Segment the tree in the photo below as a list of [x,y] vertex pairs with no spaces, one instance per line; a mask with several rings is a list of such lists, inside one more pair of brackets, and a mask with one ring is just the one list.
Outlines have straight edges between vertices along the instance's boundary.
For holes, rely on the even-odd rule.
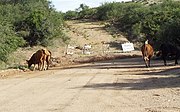
[[64,41],[67,40],[67,39],[62,32],[63,24],[63,16],[61,12],[56,12],[52,5],[50,4],[52,3],[47,0],[1,0],[0,3],[0,36],[1,34],[0,41],[0,61],[6,61],[7,59],[8,54],[14,51],[19,47],[24,47],[25,45],[29,45],[31,46],[36,45],[40,45],[47,46],[51,39],[59,37]]

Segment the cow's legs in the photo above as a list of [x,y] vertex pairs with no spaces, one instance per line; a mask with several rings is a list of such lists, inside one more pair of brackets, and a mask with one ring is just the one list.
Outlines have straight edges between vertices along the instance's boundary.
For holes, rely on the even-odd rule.
[[43,70],[46,70],[46,66],[45,68],[46,65],[45,62],[46,64],[46,61],[43,61]]
[[50,69],[49,68],[49,61],[45,62],[47,63],[47,67],[46,70]]
[[179,63],[178,62],[176,58],[175,61],[175,65]]
[[163,59],[165,67],[166,65],[167,67],[166,59]]
[[44,67],[44,62],[42,60],[40,63],[40,69],[38,70],[42,71]]
[[41,70],[41,63],[38,63],[38,70]]
[[150,68],[150,57],[148,61],[148,65]]
[[148,69],[148,62],[146,60],[146,66]]
[[179,53],[177,53],[175,59],[175,65],[178,64],[178,59],[180,55]]
[[45,67],[45,61],[44,59],[41,63],[41,70],[46,70]]
[[52,57],[48,56],[47,57],[46,61],[47,65],[47,69],[48,71],[51,59],[50,58]]
[[42,68],[42,70],[46,70],[46,65],[47,61],[45,60],[47,60],[47,56],[45,55],[44,55],[42,63],[43,63]]
[[144,59],[145,66],[148,67],[148,61]]
[[164,62],[165,67],[167,65],[166,62],[166,56],[163,56],[162,58]]
[[36,64],[34,64],[33,71],[35,70]]
[[146,65],[147,68],[148,66],[148,61],[149,61],[148,57],[144,56],[143,55],[145,65]]

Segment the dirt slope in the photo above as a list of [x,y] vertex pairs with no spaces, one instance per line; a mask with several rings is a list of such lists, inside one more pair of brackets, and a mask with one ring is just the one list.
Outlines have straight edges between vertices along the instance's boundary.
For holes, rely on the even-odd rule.
[[[111,35],[105,28],[105,23],[101,22],[94,22],[85,20],[78,21],[80,20],[76,20],[72,21],[66,21],[66,28],[64,31],[66,34],[70,39],[68,46],[73,47],[77,47],[74,49],[69,49],[67,50],[68,47],[67,46],[59,48],[53,51],[53,56],[58,63],[55,64],[55,66],[59,66],[66,65],[78,62],[88,62],[102,60],[117,58],[121,57],[121,56],[125,57],[126,56],[140,56],[141,54],[142,53],[138,50],[133,51],[128,53],[123,53],[122,51],[121,44],[127,42],[129,42],[126,37],[120,34],[115,35]],[[82,48],[83,48],[85,44],[90,45],[91,45],[90,54],[88,55],[83,54]],[[66,51],[69,52],[69,51],[74,53],[71,55],[65,55]]]
[[105,26],[103,22],[98,22],[80,21],[67,21],[66,23],[69,29],[68,35],[71,39],[70,45],[75,45],[83,47],[84,44],[91,44],[93,48],[93,53],[101,53],[102,51],[102,43],[110,44],[110,50],[112,51],[117,50],[121,50],[121,48],[120,44],[126,42],[128,42],[127,38],[122,35],[119,34],[119,35],[115,37],[111,35],[105,30]]

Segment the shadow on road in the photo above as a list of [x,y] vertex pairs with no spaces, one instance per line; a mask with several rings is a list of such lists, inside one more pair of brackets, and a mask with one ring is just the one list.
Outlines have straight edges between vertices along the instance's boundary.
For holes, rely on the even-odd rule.
[[[169,88],[180,87],[180,77],[178,76],[174,77],[170,77],[162,78],[155,77],[151,78],[138,79],[134,80],[135,79],[129,80],[127,80],[127,83],[105,83],[95,84],[91,84],[84,86],[83,87],[83,88],[94,89],[104,89],[109,90],[107,89],[114,90],[143,90],[155,89],[162,88]],[[180,93],[180,90],[179,91]]]
[[[117,72],[120,74],[113,74],[116,75],[120,75],[118,76],[117,76],[120,80],[116,82],[112,83],[97,83],[89,84],[85,86],[81,87],[76,87],[78,88],[97,89],[116,90],[122,90],[126,89],[131,90],[145,90],[163,88],[173,88],[180,87],[180,67],[178,66],[173,66],[173,64],[169,64],[169,66],[164,66],[162,62],[159,60],[153,60],[152,63],[152,67],[148,68],[145,67],[143,62],[141,58],[137,58],[133,59],[129,59],[128,63],[126,59],[122,60],[119,61],[119,60],[114,61],[114,65],[111,61],[99,62],[94,64],[81,67],[82,68],[87,69],[91,68],[92,69],[118,69],[121,71]],[[139,79],[121,79],[122,74],[123,75],[127,75],[128,73],[128,76],[135,75],[139,75]],[[142,78],[143,74],[144,76],[145,77],[147,74],[147,77],[145,78]],[[132,62],[132,64],[128,64],[130,62]]]
[[[131,58],[121,58],[117,59],[119,58],[109,60],[101,61],[97,61],[97,62],[93,60],[92,62],[90,61],[86,63],[81,63],[73,65],[62,67],[60,68],[63,69],[80,69],[78,68],[83,69],[127,69],[128,71],[132,69],[136,71],[137,70],[142,71],[146,71],[148,72],[152,70],[157,70],[155,69],[161,70],[168,69],[168,67],[174,67],[174,64],[172,62],[167,65],[169,66],[164,66],[162,62],[160,61],[162,60],[152,60],[151,62],[151,66],[150,68],[146,68],[143,60],[141,57],[137,57],[137,55],[135,58],[129,57]],[[54,70],[56,69],[55,67]],[[59,69],[58,67],[57,69]]]
[[[85,86],[81,87],[76,87],[79,88],[94,89],[98,89],[115,90],[147,90],[151,89],[166,88],[176,88],[180,87],[180,72],[176,72],[180,69],[178,68],[172,68],[174,69],[170,69],[159,72],[153,72],[149,73],[137,74],[135,75],[153,75],[153,76],[149,78],[131,79],[124,79],[122,83],[121,82],[107,83],[97,83],[89,84]],[[162,75],[172,75],[169,77],[159,77],[154,76],[155,74]],[[180,92],[180,88],[178,91]],[[121,75],[123,75],[122,73]]]

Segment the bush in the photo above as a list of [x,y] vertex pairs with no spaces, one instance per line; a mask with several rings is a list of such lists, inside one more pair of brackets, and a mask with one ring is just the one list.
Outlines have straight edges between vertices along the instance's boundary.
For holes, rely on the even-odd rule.
[[[48,3],[44,2],[41,2],[37,5],[38,4],[34,5],[39,7],[34,9],[33,10],[30,6],[30,11],[28,15],[23,19],[20,20],[22,21],[16,21],[15,25],[16,27],[16,31],[19,32],[20,36],[21,34],[27,42],[27,45],[33,46],[36,45],[41,45],[46,46],[50,44],[50,40],[57,37],[64,38],[61,36],[64,36],[61,31],[63,27],[63,17],[62,13],[58,12],[56,12],[53,8],[49,7],[51,8],[48,7]],[[45,4],[45,8],[41,6]],[[32,7],[34,7],[33,5]]]
[[93,19],[97,16],[95,15],[96,13],[96,8],[88,8],[90,7],[84,4],[80,4],[80,7],[75,10],[77,11],[67,11],[64,15],[64,19],[68,20],[79,19]]
[[67,11],[64,15],[64,19],[69,20],[73,19],[77,19],[78,15],[78,12],[74,11]]
[[20,37],[16,36],[14,31],[13,30],[11,25],[6,23],[4,24],[1,23],[0,26],[0,33],[1,37],[0,42],[0,61],[2,61],[6,62],[8,57],[7,57],[9,53],[10,53],[15,50],[19,47],[24,45],[25,43],[25,42],[22,37]]

